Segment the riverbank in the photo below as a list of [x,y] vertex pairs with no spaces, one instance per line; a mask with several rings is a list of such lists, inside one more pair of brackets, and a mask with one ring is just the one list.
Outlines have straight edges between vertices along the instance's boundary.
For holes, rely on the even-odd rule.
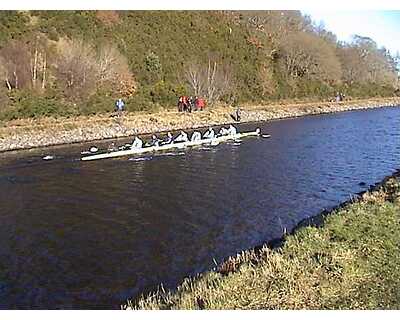
[[[65,118],[48,118],[15,120],[0,124],[0,151],[6,151],[71,143],[83,142],[131,136],[135,134],[142,134],[205,127],[211,125],[221,125],[234,122],[230,115],[234,113],[235,109],[231,107],[217,107],[200,112],[185,113],[163,110],[151,113],[145,112],[129,113],[120,118],[112,117],[112,114],[99,115],[87,117]],[[323,102],[301,103],[294,104],[284,103],[259,106],[242,106],[241,123],[272,120],[316,114],[320,114],[392,106],[400,105],[400,98],[375,98],[340,102]]]
[[398,227],[400,219],[400,175],[398,171],[393,177],[388,178],[370,191],[363,194],[354,202],[343,205],[324,217],[322,227],[309,226],[299,229],[291,235],[286,236],[284,244],[274,251],[265,246],[257,250],[247,251],[226,261],[214,271],[205,273],[196,279],[187,280],[172,294],[163,290],[133,303],[129,301],[123,308],[134,309],[370,309],[398,309],[400,305],[400,250],[400,231]]

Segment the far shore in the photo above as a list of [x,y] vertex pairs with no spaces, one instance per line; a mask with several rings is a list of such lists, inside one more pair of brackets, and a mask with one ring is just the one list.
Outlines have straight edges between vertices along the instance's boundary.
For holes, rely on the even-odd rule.
[[166,110],[154,112],[132,112],[124,114],[121,118],[113,117],[113,113],[91,116],[81,116],[73,118],[48,118],[15,120],[4,123],[0,126],[0,152],[72,143],[84,142],[114,138],[127,137],[136,134],[146,134],[185,129],[191,129],[217,125],[223,125],[233,123],[243,123],[296,117],[319,114],[393,106],[400,106],[400,96],[390,98],[376,98],[338,102],[334,102],[280,103],[265,105],[253,105],[241,106],[241,122],[235,122],[231,116],[237,108],[227,106],[211,107],[203,111],[188,113],[181,113],[176,111]]

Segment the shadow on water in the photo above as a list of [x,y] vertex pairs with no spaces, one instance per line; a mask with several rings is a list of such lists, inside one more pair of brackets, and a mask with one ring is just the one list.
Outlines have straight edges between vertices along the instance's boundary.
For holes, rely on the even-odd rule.
[[[17,309],[116,309],[127,299],[152,290],[162,282],[165,288],[173,288],[185,278],[213,268],[228,257],[248,248],[254,248],[266,242],[277,245],[284,232],[290,232],[300,224],[316,223],[334,207],[379,181],[399,167],[400,151],[399,130],[400,108],[381,109],[242,125],[239,130],[247,131],[259,126],[273,137],[269,139],[252,138],[218,145],[136,157],[89,162],[79,161],[81,151],[89,148],[91,143],[2,154],[0,163],[0,308]],[[43,161],[42,157],[48,154],[55,155],[54,161]],[[106,148],[108,141],[98,147]]]

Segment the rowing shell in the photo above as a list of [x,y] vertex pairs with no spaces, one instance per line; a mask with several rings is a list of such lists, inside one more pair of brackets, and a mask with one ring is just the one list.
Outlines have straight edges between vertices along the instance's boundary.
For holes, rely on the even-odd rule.
[[[211,139],[203,139],[195,141],[190,141],[170,144],[159,146],[146,147],[142,148],[126,150],[97,154],[89,156],[82,157],[81,160],[85,161],[102,159],[119,157],[152,152],[169,150],[195,146],[204,144],[208,144],[215,145],[221,142],[231,140],[235,140],[241,138],[252,136],[260,136],[260,130],[258,129],[252,132],[238,133],[234,135],[229,135],[218,137]],[[269,135],[267,136],[263,135],[263,137],[269,137]]]

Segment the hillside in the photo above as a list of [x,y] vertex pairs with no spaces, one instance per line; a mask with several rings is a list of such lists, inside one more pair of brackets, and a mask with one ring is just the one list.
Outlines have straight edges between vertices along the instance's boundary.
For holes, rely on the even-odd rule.
[[93,114],[112,110],[115,98],[123,96],[130,111],[175,106],[177,97],[183,94],[204,96],[210,105],[221,102],[230,104],[269,101],[291,98],[313,98],[330,99],[339,91],[345,93],[347,97],[394,96],[398,89],[396,61],[384,48],[378,48],[373,39],[357,36],[351,44],[337,42],[335,35],[295,11],[234,12],[204,11],[21,11],[10,12],[1,11],[0,16],[0,75],[4,81],[0,91],[0,120],[49,115],[66,115]]

